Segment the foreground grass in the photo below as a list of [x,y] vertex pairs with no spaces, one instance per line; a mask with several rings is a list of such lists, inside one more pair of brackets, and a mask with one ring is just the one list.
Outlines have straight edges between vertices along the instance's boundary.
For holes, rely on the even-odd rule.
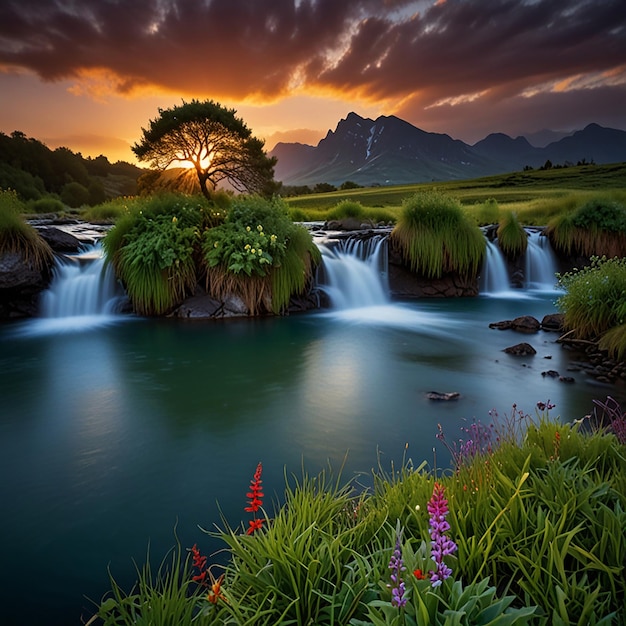
[[[466,429],[463,439],[449,443],[442,431],[438,437],[452,452],[453,466],[444,472],[406,461],[401,468],[375,472],[372,490],[367,491],[328,472],[298,478],[286,477],[284,503],[272,512],[264,510],[260,463],[251,484],[246,524],[233,526],[223,519],[219,530],[208,533],[222,542],[230,559],[224,568],[210,565],[197,545],[186,556],[180,547],[167,558],[155,578],[149,569],[138,570],[139,586],[125,594],[116,584],[90,623],[116,624],[383,625],[469,624],[594,625],[623,624],[626,617],[626,415],[612,398],[598,405],[602,414],[572,425],[548,418],[551,406],[539,403],[540,412],[533,418],[513,408],[510,414],[486,424],[475,422]],[[447,546],[437,557],[434,546]],[[610,426],[599,426],[602,415]]]

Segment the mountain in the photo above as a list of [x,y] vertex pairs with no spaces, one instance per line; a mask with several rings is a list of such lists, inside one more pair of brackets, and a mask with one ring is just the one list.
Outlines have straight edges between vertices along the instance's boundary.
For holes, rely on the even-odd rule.
[[604,128],[594,124],[541,148],[532,146],[525,137],[512,138],[502,133],[493,133],[472,146],[443,134],[426,132],[395,116],[382,116],[373,121],[351,112],[315,146],[293,143],[278,143],[269,154],[277,158],[274,178],[288,185],[313,185],[324,182],[339,185],[348,180],[364,185],[380,184],[385,185],[471,178],[522,170],[525,166],[539,167],[549,160],[554,164],[575,163],[579,161],[605,163],[626,161],[626,131]]

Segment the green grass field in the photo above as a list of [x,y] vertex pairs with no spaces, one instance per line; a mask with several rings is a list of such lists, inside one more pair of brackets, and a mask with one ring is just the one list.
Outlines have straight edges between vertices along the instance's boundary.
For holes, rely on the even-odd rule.
[[592,196],[602,194],[622,201],[626,201],[626,163],[604,165],[590,165],[544,170],[532,170],[468,180],[417,184],[385,187],[363,188],[287,198],[290,207],[310,220],[325,219],[326,212],[345,199],[359,202],[367,209],[382,210],[392,215],[396,215],[405,199],[418,192],[435,189],[458,199],[470,213],[475,213],[479,223],[482,205],[491,199],[495,200],[500,208],[516,212],[521,222],[530,225],[544,225],[554,215],[574,208]]

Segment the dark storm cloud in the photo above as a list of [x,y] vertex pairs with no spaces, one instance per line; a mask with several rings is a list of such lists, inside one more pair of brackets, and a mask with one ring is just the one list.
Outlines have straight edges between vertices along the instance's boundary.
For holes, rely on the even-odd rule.
[[528,87],[581,74],[615,71],[626,73],[626,33],[623,0],[448,0],[444,2],[364,0],[11,0],[0,5],[0,66],[27,68],[47,80],[85,76],[94,71],[110,72],[117,91],[130,92],[139,87],[154,87],[187,94],[240,98],[252,95],[264,100],[301,88],[356,95],[373,100],[414,98],[405,106],[428,106],[440,100],[488,90],[516,95]]

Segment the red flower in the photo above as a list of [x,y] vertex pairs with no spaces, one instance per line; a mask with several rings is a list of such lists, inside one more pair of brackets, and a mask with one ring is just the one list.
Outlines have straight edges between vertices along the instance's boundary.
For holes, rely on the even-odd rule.
[[249,521],[249,523],[250,527],[248,528],[247,533],[249,535],[253,534],[256,530],[260,530],[262,527],[265,520],[261,518],[257,519],[254,519]]
[[193,562],[192,560],[193,567],[199,569],[199,574],[192,576],[192,580],[197,583],[201,585],[206,585],[207,569],[206,570],[207,556],[202,556],[197,547],[197,544],[195,544],[191,549]]
[[261,482],[262,465],[259,461],[253,479],[250,483],[250,491],[245,496],[249,499],[249,505],[243,509],[247,512],[257,512],[262,505],[262,499],[264,495],[262,491]]
[[424,573],[423,573],[421,569],[415,569],[413,573],[417,580],[424,580],[426,577]]

